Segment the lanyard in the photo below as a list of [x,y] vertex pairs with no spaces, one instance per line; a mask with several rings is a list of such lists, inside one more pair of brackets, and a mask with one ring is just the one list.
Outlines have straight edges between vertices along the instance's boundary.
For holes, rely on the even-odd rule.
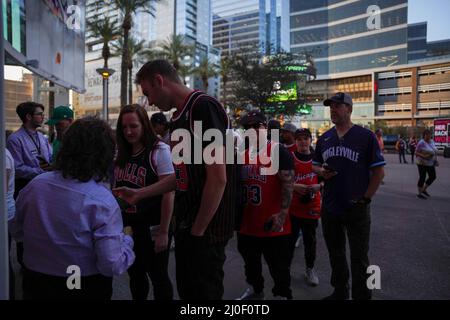
[[26,132],[32,141],[34,145],[35,145],[38,152],[38,155],[41,155],[41,149],[39,136],[37,136],[37,143],[31,134],[25,129]]

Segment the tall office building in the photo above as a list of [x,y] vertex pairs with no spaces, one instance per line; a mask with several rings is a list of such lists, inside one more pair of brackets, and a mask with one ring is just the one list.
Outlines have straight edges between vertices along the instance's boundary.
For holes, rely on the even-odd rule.
[[427,22],[420,22],[422,23],[408,24],[408,61],[416,60],[425,58],[427,53]]
[[290,43],[292,52],[310,52],[314,58],[319,78],[360,70],[398,65],[407,63],[408,41],[407,13],[408,5],[408,0],[290,0]]
[[227,55],[232,54],[242,49],[252,49],[263,54],[271,54],[281,49],[289,51],[288,40],[288,0],[212,0],[213,24],[213,45],[221,50],[222,55]]
[[150,40],[155,41],[164,41],[173,34],[180,34],[200,43],[208,46],[212,44],[211,31],[211,0],[162,0],[155,3],[155,9],[156,13],[154,18],[152,18],[150,23],[152,31],[150,33]]

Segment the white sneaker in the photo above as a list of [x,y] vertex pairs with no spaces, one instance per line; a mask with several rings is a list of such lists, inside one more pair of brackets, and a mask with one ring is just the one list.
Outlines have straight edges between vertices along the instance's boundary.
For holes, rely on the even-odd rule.
[[307,268],[305,273],[305,277],[308,284],[308,285],[312,286],[316,286],[319,284],[319,280],[317,275],[316,274],[314,269]]
[[242,295],[238,298],[235,300],[264,300],[264,292],[256,293],[255,294],[254,289],[249,287],[249,288],[246,289]]

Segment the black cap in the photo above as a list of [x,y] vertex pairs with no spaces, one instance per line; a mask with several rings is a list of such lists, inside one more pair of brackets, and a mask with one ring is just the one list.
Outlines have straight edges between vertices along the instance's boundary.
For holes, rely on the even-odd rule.
[[264,114],[260,111],[249,111],[241,120],[241,125],[245,127],[246,126],[260,123],[261,124],[266,124],[267,122],[267,120]]
[[157,123],[155,124],[167,125],[168,123],[166,116],[161,112],[157,112],[159,113],[154,113],[151,117],[151,123],[153,124]]
[[351,96],[348,94],[343,92],[339,92],[332,96],[332,97],[325,100],[323,104],[326,106],[330,106],[331,104],[331,102],[342,103],[352,106],[353,104]]
[[302,136],[306,136],[310,138],[312,138],[312,135],[309,129],[305,128],[299,128],[301,129],[297,129],[295,133],[295,137]]

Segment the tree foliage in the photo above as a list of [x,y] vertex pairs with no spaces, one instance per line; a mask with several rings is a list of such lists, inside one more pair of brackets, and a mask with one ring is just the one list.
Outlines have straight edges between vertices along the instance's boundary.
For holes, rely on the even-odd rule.
[[269,56],[263,56],[258,54],[241,51],[231,58],[232,63],[231,68],[232,77],[236,82],[233,87],[233,99],[231,101],[235,108],[245,109],[250,107],[257,108],[269,115],[275,116],[279,114],[292,115],[299,113],[300,107],[305,103],[301,96],[301,92],[297,92],[297,98],[286,101],[276,101],[273,97],[278,85],[283,84],[295,83],[295,88],[297,88],[297,82],[302,77],[306,77],[307,74],[314,74],[314,69],[309,65],[305,56],[288,53],[283,52]]

